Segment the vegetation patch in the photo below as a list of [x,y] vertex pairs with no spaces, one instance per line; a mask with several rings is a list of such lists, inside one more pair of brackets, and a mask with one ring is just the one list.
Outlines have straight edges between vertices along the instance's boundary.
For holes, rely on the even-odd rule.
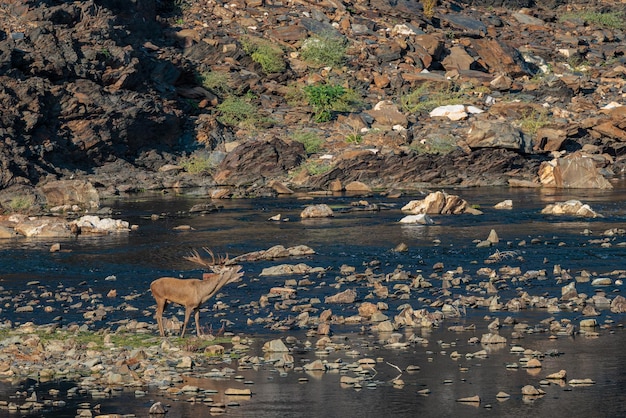
[[254,62],[260,64],[264,72],[268,74],[281,72],[285,70],[286,64],[283,55],[283,51],[281,47],[265,39],[252,37],[247,36],[241,39],[242,46],[245,52],[250,55]]
[[300,49],[300,55],[303,60],[313,65],[323,67],[327,66],[334,67],[338,67],[343,65],[346,59],[347,41],[343,37],[332,34],[324,34],[312,37],[306,40]]
[[194,154],[189,156],[182,158],[179,163],[183,168],[186,172],[193,174],[198,174],[211,173],[215,168],[215,163],[211,160],[209,155],[202,155]]
[[216,94],[223,97],[228,96],[234,92],[230,86],[231,78],[229,73],[221,71],[207,71],[209,72],[202,73],[199,77],[199,81],[202,86],[206,89],[211,91]]
[[305,170],[309,175],[314,176],[326,173],[332,169],[332,165],[324,161],[315,159],[311,159],[304,162],[300,167]]
[[400,105],[402,111],[411,113],[424,112],[429,112],[438,107],[446,105],[463,104],[465,100],[464,94],[456,89],[453,85],[446,87],[431,83],[424,83],[409,93],[400,97]]
[[331,120],[333,112],[348,112],[353,111],[359,107],[361,102],[359,98],[354,91],[337,84],[316,84],[303,87],[303,91],[308,104],[313,108],[314,114],[314,120],[317,122],[326,122]]
[[424,17],[429,18],[429,19],[433,17],[435,12],[435,8],[437,4],[437,0],[421,0],[421,2],[423,9],[423,13]]
[[306,152],[308,155],[316,153],[320,151],[324,141],[319,135],[314,132],[308,131],[299,131],[291,134],[291,139],[292,139],[303,144]]
[[525,113],[517,122],[520,128],[524,133],[534,136],[540,128],[544,127],[550,123],[549,116],[547,111],[542,111],[533,110]]
[[624,14],[620,12],[600,12],[588,10],[584,10],[565,14],[558,19],[562,22],[569,20],[582,20],[588,25],[602,28],[617,29],[621,29],[626,28],[626,20]]
[[14,196],[5,206],[10,212],[15,213],[25,212],[29,210],[34,204],[35,200],[34,196],[30,195],[23,195],[21,196]]
[[252,96],[237,97],[233,96],[227,98],[216,107],[219,113],[218,120],[225,125],[233,127],[240,127],[249,129],[253,129],[268,122],[268,120],[263,118],[260,113],[256,104],[252,103]]

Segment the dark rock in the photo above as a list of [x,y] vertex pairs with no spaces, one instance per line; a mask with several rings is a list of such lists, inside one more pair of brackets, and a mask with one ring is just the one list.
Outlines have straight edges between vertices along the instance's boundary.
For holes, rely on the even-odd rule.
[[215,177],[215,181],[220,184],[245,185],[281,176],[288,171],[298,166],[307,157],[303,144],[294,141],[289,143],[277,138],[273,138],[267,141],[252,140],[244,143],[233,150],[222,162]]

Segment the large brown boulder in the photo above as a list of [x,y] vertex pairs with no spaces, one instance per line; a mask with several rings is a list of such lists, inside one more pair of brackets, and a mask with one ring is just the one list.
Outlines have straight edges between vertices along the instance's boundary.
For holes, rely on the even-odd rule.
[[538,172],[541,184],[548,187],[565,188],[583,188],[606,189],[613,189],[612,185],[599,171],[593,158],[589,155],[577,153],[564,157],[556,158],[551,161],[542,163]]
[[228,154],[219,167],[214,179],[219,184],[235,185],[239,186],[283,176],[288,171],[298,166],[307,157],[303,144],[295,141],[286,142],[278,138],[273,138],[267,141],[250,140],[240,145]]
[[93,209],[99,207],[99,196],[97,191],[93,185],[88,181],[76,180],[62,180],[47,182],[38,188],[45,197],[48,207],[54,207],[66,205],[77,205],[84,209]]

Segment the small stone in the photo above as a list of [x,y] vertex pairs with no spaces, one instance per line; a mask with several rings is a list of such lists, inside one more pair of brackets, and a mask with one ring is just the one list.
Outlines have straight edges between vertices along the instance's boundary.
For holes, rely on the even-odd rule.
[[476,396],[468,397],[457,399],[457,402],[468,403],[480,403],[480,398],[477,394]]
[[524,368],[541,368],[542,366],[541,362],[537,359],[535,358],[531,358],[524,366]]
[[546,379],[555,380],[561,380],[565,379],[567,374],[566,371],[567,370],[560,370],[559,372],[553,373],[547,376]]
[[529,396],[539,396],[544,394],[545,392],[541,391],[543,390],[538,389],[531,385],[527,385],[522,388],[522,395]]

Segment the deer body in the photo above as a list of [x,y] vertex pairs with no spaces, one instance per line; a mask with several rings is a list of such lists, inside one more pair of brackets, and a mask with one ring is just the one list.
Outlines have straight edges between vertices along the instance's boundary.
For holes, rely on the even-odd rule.
[[205,274],[203,279],[181,279],[169,277],[163,277],[153,281],[150,286],[151,291],[156,301],[156,318],[161,336],[165,336],[162,317],[167,304],[171,302],[181,305],[185,307],[185,317],[181,334],[184,338],[186,327],[192,312],[194,313],[197,335],[200,335],[199,316],[199,310],[200,306],[213,296],[225,285],[235,281],[242,277],[243,272],[240,272],[241,266],[235,266],[221,267],[218,273]]

